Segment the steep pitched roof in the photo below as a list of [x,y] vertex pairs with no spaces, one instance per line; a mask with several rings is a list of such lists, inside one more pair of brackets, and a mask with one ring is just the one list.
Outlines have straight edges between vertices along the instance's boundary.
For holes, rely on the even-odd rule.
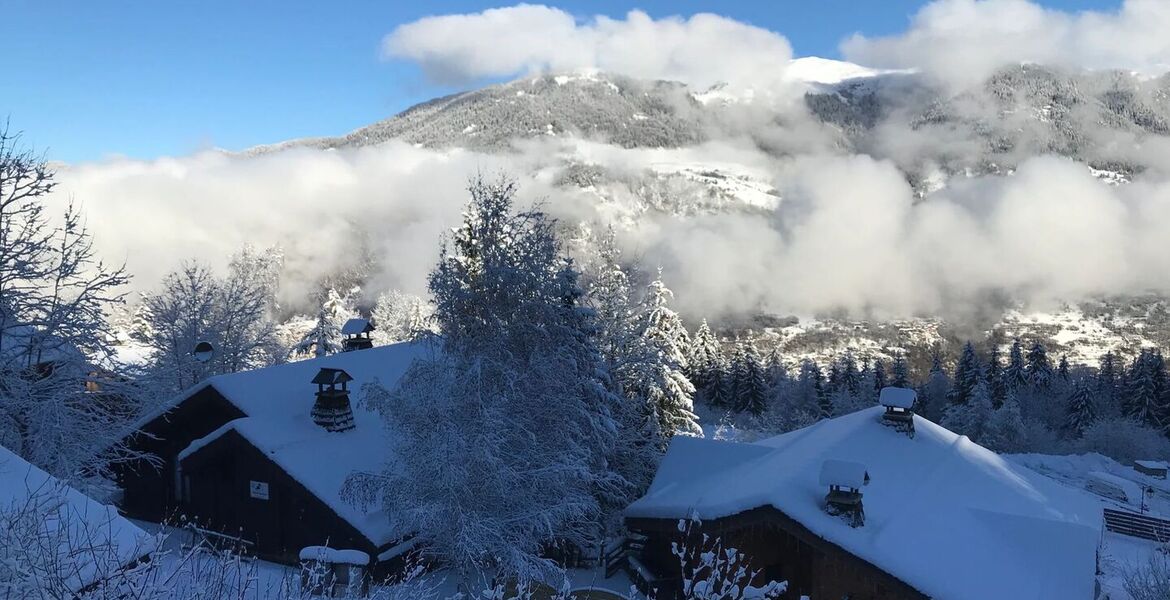
[[[882,407],[875,407],[752,444],[676,438],[667,454],[664,466],[709,461],[711,456],[736,457],[714,469],[701,468],[688,477],[680,467],[659,473],[647,494],[627,508],[627,517],[715,519],[770,505],[801,523],[814,533],[887,572],[929,596],[959,600],[997,598],[1044,600],[1093,598],[1097,539],[1100,535],[1100,507],[1090,496],[1006,461],[993,452],[920,417],[915,417],[916,435],[913,439],[879,423]],[[818,478],[825,460],[842,460],[863,464],[872,481],[863,488],[866,523],[857,529],[821,509],[826,490]]]
[[[230,431],[234,430],[377,546],[381,546],[401,536],[381,510],[363,511],[340,499],[340,491],[345,478],[353,471],[377,472],[390,457],[391,440],[379,415],[365,408],[360,400],[360,386],[376,380],[389,389],[393,387],[415,358],[437,351],[425,343],[401,343],[210,378],[202,385],[186,392],[169,405],[174,407],[208,385],[248,416],[230,422],[192,444],[178,456],[181,461]],[[355,428],[344,432],[329,432],[314,423],[310,413],[315,400],[316,386],[312,383],[322,368],[343,370],[352,378],[350,388]]]
[[[110,561],[120,566],[127,565],[149,553],[155,548],[155,539],[121,516],[114,507],[101,504],[37,468],[5,448],[0,447],[0,510],[10,510],[28,507],[34,510],[45,541],[51,544],[60,543],[52,563],[67,586],[75,592],[95,583],[111,568]],[[113,555],[102,552],[98,557],[77,550],[81,547],[95,547],[104,548],[108,546]]]

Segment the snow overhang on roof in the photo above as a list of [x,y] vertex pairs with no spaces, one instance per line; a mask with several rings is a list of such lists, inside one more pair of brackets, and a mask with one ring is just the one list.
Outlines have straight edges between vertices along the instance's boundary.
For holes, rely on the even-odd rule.
[[893,387],[885,387],[880,391],[879,400],[879,404],[890,407],[906,409],[911,409],[915,404],[917,397],[915,390],[907,388]]

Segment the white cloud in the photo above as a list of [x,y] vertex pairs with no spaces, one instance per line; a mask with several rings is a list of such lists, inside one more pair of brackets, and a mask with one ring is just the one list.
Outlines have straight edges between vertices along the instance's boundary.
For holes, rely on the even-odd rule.
[[561,71],[594,68],[642,78],[678,80],[703,89],[717,83],[764,89],[780,84],[782,73],[792,54],[788,41],[777,33],[713,14],[698,14],[688,18],[672,17],[656,20],[641,11],[631,11],[623,20],[597,16],[581,21],[562,10],[545,6],[524,4],[474,13],[427,17],[398,27],[383,40],[384,56],[416,61],[428,76],[444,82],[463,82],[486,77],[506,77],[528,72]]
[[[139,289],[148,289],[184,259],[195,258],[217,265],[244,243],[284,245],[291,259],[285,298],[298,301],[314,281],[340,266],[353,263],[354,236],[367,234],[382,265],[369,292],[393,287],[423,294],[426,274],[436,261],[441,235],[459,222],[468,176],[504,169],[520,178],[522,204],[542,199],[549,212],[575,221],[617,221],[624,244],[648,268],[661,264],[682,308],[688,315],[715,317],[762,309],[804,315],[837,310],[878,317],[957,313],[990,291],[1001,291],[1023,302],[1045,303],[1111,293],[1170,291],[1170,255],[1164,251],[1165,232],[1170,230],[1170,177],[1151,171],[1130,185],[1110,187],[1092,178],[1083,164],[1050,156],[1022,162],[1015,175],[959,178],[924,202],[918,202],[894,163],[863,156],[808,155],[778,160],[750,146],[724,141],[683,149],[626,149],[583,141],[533,140],[508,156],[422,149],[395,142],[372,148],[336,152],[301,149],[252,158],[211,153],[146,162],[123,160],[78,165],[62,172],[58,197],[83,200],[101,254],[109,260],[126,259]],[[775,210],[667,215],[636,205],[644,170],[665,164],[715,164],[728,163],[773,182],[784,198]],[[602,166],[619,177],[594,192],[552,185],[567,156]]]
[[920,9],[905,32],[887,37],[870,38],[857,34],[841,43],[841,51],[848,60],[875,67],[896,68],[918,67],[950,83],[965,85],[980,81],[998,68],[1008,64],[1033,63],[1092,69],[1119,68],[1154,74],[1170,70],[1170,3],[1165,0],[1125,0],[1117,11],[1073,13],[1044,8],[1028,0],[937,0]]

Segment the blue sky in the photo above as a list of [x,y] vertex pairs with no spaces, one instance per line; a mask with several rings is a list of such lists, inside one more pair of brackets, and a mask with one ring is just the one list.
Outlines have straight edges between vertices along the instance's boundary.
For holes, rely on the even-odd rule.
[[[121,155],[142,158],[184,154],[214,146],[233,149],[305,136],[336,135],[387,117],[415,103],[449,91],[426,83],[415,64],[380,59],[379,41],[396,26],[432,14],[475,12],[501,4],[468,1],[331,3],[294,0],[172,2],[13,0],[5,8],[0,53],[5,75],[0,81],[0,117],[8,115],[14,128],[25,131],[26,140],[54,160],[72,162]],[[555,2],[555,6],[582,17],[603,14],[617,18],[636,7],[655,17],[712,12],[782,33],[792,43],[796,55],[836,57],[838,41],[856,31],[872,36],[900,32],[925,0],[752,0],[719,2],[684,0],[631,2]],[[1121,0],[1045,0],[1040,4],[1069,11],[1115,8]]]

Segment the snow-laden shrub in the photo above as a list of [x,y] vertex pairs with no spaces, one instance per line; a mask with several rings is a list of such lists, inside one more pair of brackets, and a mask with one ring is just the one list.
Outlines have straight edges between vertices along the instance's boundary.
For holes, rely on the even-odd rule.
[[1131,464],[1134,460],[1170,458],[1170,441],[1159,431],[1147,425],[1127,419],[1108,421],[1099,421],[1086,428],[1081,438],[1075,444],[1079,452],[1096,452],[1114,459],[1123,464]]
[[1126,572],[1123,585],[1126,592],[1133,600],[1164,600],[1170,597],[1170,557],[1164,552],[1157,552],[1152,554],[1147,563]]

